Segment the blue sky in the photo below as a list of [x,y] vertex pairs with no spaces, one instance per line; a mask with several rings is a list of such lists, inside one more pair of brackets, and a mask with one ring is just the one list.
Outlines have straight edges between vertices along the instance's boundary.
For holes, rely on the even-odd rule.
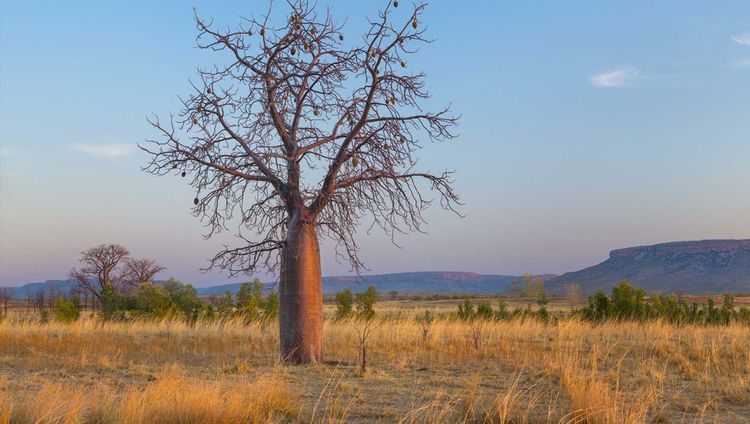
[[[519,2],[461,2],[433,1],[423,21],[436,41],[409,62],[410,69],[426,70],[435,108],[449,102],[462,117],[458,141],[429,147],[420,153],[424,170],[457,169],[457,187],[465,202],[463,220],[437,209],[429,212],[427,232],[399,238],[401,249],[394,248],[382,234],[362,235],[363,258],[373,273],[421,270],[464,270],[488,273],[565,272],[601,261],[612,248],[674,240],[750,237],[750,13],[747,1]],[[181,178],[155,178],[140,171],[146,159],[134,146],[154,134],[144,119],[152,113],[164,116],[178,108],[177,96],[187,92],[196,67],[224,59],[195,49],[192,8],[222,24],[236,24],[238,17],[266,11],[266,1],[195,1],[65,2],[4,0],[0,7],[0,285],[64,277],[83,249],[104,242],[120,242],[137,255],[158,258],[169,270],[165,273],[199,285],[226,281],[222,274],[202,274],[197,270],[227,237],[204,241],[200,222],[189,214],[193,193]],[[324,2],[353,35],[375,11],[379,2]],[[349,267],[335,262],[329,245],[323,244],[324,275],[345,273]]]

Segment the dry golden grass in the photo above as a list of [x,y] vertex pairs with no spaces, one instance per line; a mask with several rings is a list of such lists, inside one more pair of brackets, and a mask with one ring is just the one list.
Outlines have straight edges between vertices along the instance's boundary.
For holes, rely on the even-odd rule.
[[[346,422],[606,423],[679,422],[744,422],[750,414],[750,330],[746,327],[676,327],[662,323],[609,323],[597,326],[571,319],[548,325],[535,321],[488,322],[481,327],[480,344],[475,348],[469,324],[440,318],[433,322],[425,339],[420,324],[413,319],[418,310],[409,310],[399,320],[386,320],[378,324],[368,352],[369,370],[363,374],[357,368],[357,322],[325,322],[326,364],[301,367],[282,367],[277,364],[277,326],[235,323],[198,324],[194,329],[182,323],[110,323],[102,325],[88,318],[71,325],[24,322],[20,314],[0,324],[0,423],[103,423]],[[381,316],[397,311],[386,301],[379,310]]]

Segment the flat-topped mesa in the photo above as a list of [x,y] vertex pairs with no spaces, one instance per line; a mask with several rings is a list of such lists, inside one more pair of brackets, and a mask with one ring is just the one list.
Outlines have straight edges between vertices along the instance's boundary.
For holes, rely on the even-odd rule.
[[648,246],[641,246],[612,250],[609,255],[610,259],[614,259],[633,258],[645,256],[665,256],[679,254],[691,254],[716,253],[743,250],[750,250],[750,239],[744,240],[713,240],[691,241],[665,243]]

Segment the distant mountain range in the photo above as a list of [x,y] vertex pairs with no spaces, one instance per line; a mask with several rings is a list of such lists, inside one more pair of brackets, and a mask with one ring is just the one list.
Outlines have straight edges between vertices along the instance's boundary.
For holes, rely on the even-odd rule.
[[16,299],[25,299],[29,296],[32,296],[41,290],[47,290],[52,287],[58,289],[64,293],[68,291],[77,285],[76,280],[45,280],[47,281],[30,283],[17,287],[10,287],[11,296]]
[[551,292],[563,293],[565,284],[574,283],[580,284],[584,292],[590,294],[599,289],[609,290],[611,286],[622,280],[627,280],[636,286],[641,287],[650,292],[693,294],[724,293],[750,293],[750,240],[705,240],[668,243],[619,249],[611,251],[608,259],[599,264],[579,271],[567,273],[546,282],[547,287]]
[[[599,289],[607,291],[621,280],[627,280],[636,286],[645,288],[648,292],[695,294],[722,293],[750,293],[750,240],[705,240],[668,243],[619,249],[611,251],[608,259],[598,265],[561,275],[542,275],[548,290],[555,295],[564,293],[566,284],[578,283],[587,295]],[[369,285],[374,285],[379,292],[397,291],[403,293],[461,293],[494,294],[506,292],[513,281],[523,279],[519,276],[478,274],[471,272],[408,272],[401,273],[354,276],[333,276],[323,277],[323,289],[325,293],[334,293],[348,287],[355,291],[362,291]],[[31,283],[11,289],[15,298],[24,299],[30,294],[53,285],[65,291],[77,284],[71,280],[51,280],[44,282]],[[215,295],[237,291],[241,283],[228,284],[197,288],[199,295]]]
[[[438,293],[501,293],[506,291],[514,280],[519,280],[521,276],[497,275],[487,275],[470,272],[409,272],[387,274],[365,275],[360,277],[352,276],[331,276],[323,277],[323,292],[328,293],[334,293],[342,290],[347,287],[356,292],[365,290],[368,285],[372,285],[381,292],[397,291],[403,293],[421,293],[425,292]],[[234,292],[239,288],[240,283],[202,288],[198,289],[199,293],[204,295],[221,294],[228,290]],[[542,279],[550,279],[556,275],[543,275]]]
[[[347,287],[356,292],[365,290],[368,285],[372,285],[381,292],[397,291],[403,293],[469,293],[492,294],[505,292],[513,281],[521,279],[521,276],[497,275],[486,275],[470,272],[410,272],[400,273],[357,276],[333,276],[323,277],[323,289],[325,293],[334,293],[342,290]],[[30,283],[20,287],[12,288],[12,293],[15,298],[23,299],[39,290],[55,286],[66,292],[77,284],[74,280],[49,280],[45,282]],[[205,287],[197,287],[199,295],[219,295],[228,291],[235,293],[242,283],[227,284]],[[546,281],[556,275],[541,275]]]

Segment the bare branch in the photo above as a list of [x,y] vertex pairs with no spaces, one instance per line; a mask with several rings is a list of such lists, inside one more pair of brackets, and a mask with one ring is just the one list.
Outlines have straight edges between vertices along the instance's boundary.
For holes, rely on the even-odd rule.
[[107,285],[115,285],[119,283],[119,279],[116,271],[121,262],[127,259],[129,251],[120,245],[114,244],[103,244],[82,252],[82,257],[79,261],[82,267],[72,269],[70,274],[71,278],[77,280],[80,286],[94,295],[99,298],[102,289]]
[[389,234],[422,230],[422,211],[433,202],[425,195],[428,190],[439,196],[441,206],[452,211],[461,201],[453,189],[450,171],[436,174],[417,170],[416,152],[427,142],[440,142],[452,139],[458,119],[446,108],[434,113],[423,109],[430,95],[425,86],[425,74],[408,70],[408,60],[427,40],[421,20],[426,4],[415,4],[409,14],[395,13],[391,3],[373,19],[360,39],[345,33],[345,26],[336,22],[328,10],[321,12],[307,0],[288,0],[289,19],[272,25],[269,11],[259,19],[247,17],[237,29],[222,30],[196,15],[197,48],[223,53],[223,61],[208,69],[201,69],[178,114],[163,123],[157,118],[150,120],[160,136],[141,148],[151,156],[145,170],[156,175],[183,175],[196,190],[193,213],[207,225],[206,238],[233,226],[242,246],[225,248],[211,259],[209,268],[223,268],[232,274],[253,272],[259,265],[275,269],[292,218],[315,224],[321,235],[338,241],[340,259],[348,261],[356,272],[363,268],[354,236],[361,219],[367,217]]

